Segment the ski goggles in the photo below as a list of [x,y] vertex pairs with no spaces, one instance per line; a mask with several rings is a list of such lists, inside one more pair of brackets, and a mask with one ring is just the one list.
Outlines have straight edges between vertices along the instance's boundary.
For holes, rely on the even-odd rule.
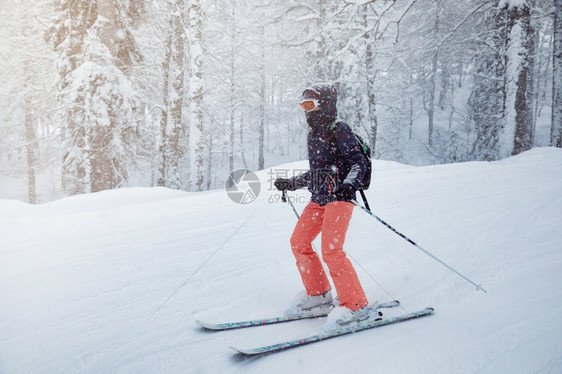
[[319,104],[317,99],[303,99],[300,104],[300,106],[305,112],[309,112],[315,110],[319,107]]

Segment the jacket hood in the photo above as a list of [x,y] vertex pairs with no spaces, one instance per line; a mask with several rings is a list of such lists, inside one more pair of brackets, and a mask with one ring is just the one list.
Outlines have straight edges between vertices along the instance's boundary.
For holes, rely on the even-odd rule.
[[317,99],[319,104],[319,109],[317,110],[305,113],[308,124],[314,130],[329,126],[337,119],[337,93],[333,84],[327,83],[316,83],[305,89],[302,95],[302,99]]

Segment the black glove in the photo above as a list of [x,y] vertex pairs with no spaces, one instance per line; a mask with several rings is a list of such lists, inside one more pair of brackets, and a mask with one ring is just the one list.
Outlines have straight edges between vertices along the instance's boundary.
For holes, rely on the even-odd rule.
[[290,191],[294,190],[293,185],[291,179],[283,178],[277,178],[274,182],[274,186],[280,191],[285,191],[290,190]]
[[340,196],[346,201],[350,201],[355,199],[356,198],[355,194],[356,190],[353,185],[347,183],[343,183],[345,184],[340,185],[338,189],[336,190],[336,194]]

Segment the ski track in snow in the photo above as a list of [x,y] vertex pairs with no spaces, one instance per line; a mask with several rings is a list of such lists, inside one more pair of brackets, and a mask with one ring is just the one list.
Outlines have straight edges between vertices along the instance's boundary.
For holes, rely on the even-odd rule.
[[[222,322],[277,316],[289,305],[294,295],[302,288],[288,243],[296,218],[288,204],[271,204],[267,171],[257,173],[264,184],[258,201],[247,205],[234,205],[222,190],[191,194],[162,188],[130,188],[68,198],[38,206],[0,199],[0,373],[307,373],[326,372],[461,373],[562,373],[562,362],[562,149],[541,148],[501,161],[414,167],[375,160],[372,187],[366,194],[375,213],[429,251],[487,289],[485,295],[356,208],[344,246],[352,258],[371,302],[399,299],[407,312],[431,306],[436,310],[432,316],[347,336],[263,357],[243,360],[234,355],[228,346],[253,347],[311,335],[321,330],[322,319],[212,333],[201,330],[194,321]],[[280,166],[303,169],[304,162]],[[291,195],[308,198],[307,190]],[[300,212],[305,203],[296,203]]]

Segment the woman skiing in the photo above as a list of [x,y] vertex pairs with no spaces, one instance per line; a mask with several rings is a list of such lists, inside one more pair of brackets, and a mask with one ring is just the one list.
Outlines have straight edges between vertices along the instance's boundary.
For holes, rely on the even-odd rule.
[[[291,247],[304,285],[305,290],[296,296],[290,308],[286,313],[290,314],[321,309],[330,310],[325,330],[369,318],[368,302],[355,270],[342,248],[354,206],[352,201],[356,199],[356,193],[367,169],[367,162],[356,141],[355,135],[347,124],[337,119],[337,95],[335,87],[331,84],[320,83],[308,87],[302,94],[301,107],[304,111],[310,129],[307,140],[309,160],[309,171],[291,178],[277,178],[274,184],[278,190],[283,191],[307,187],[312,194],[311,199],[299,219],[290,240]],[[338,296],[339,304],[335,309],[330,283],[319,258],[312,246],[312,241],[322,233],[322,258],[327,266]]]

